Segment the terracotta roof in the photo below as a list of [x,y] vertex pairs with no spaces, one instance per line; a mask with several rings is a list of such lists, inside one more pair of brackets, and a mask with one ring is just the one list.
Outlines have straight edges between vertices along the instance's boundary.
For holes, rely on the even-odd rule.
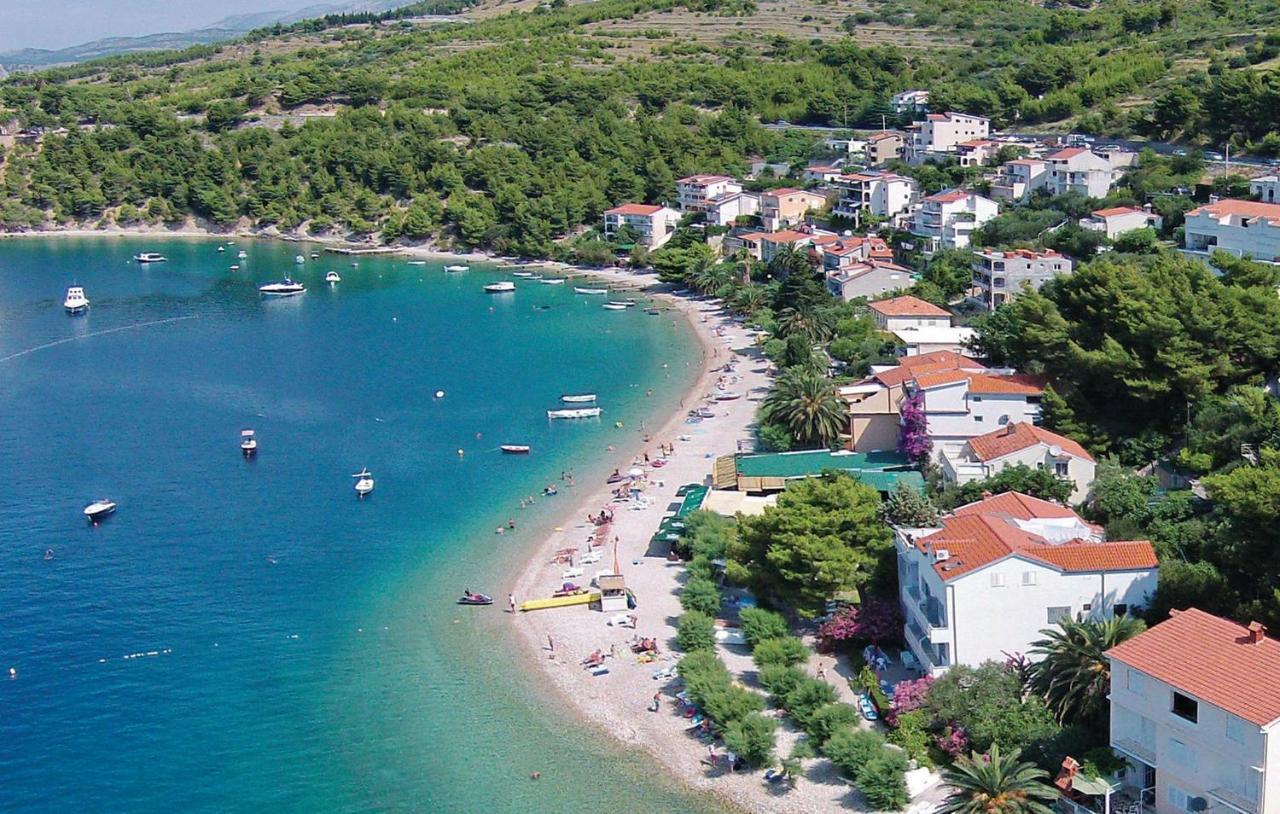
[[1143,210],[1133,207],[1114,207],[1098,210],[1094,210],[1091,214],[1096,217],[1105,218],[1133,213],[1144,214]]
[[949,119],[950,114],[941,114],[931,113],[926,116],[928,120],[933,121],[945,121]]
[[900,138],[901,134],[885,131],[869,135],[866,140],[869,142],[879,141],[891,138]]
[[952,513],[958,516],[974,514],[1002,514],[1022,520],[1043,519],[1062,519],[1076,517],[1075,512],[1066,506],[1019,492],[1007,492],[955,508]]
[[1044,259],[1064,256],[1053,250],[1049,249],[1041,251],[1022,249],[1017,249],[1000,251],[988,249],[975,251],[976,255],[992,259],[1001,259],[1013,257],[1028,259]]
[[1235,215],[1245,217],[1261,217],[1280,222],[1280,204],[1271,204],[1233,199],[1223,199],[1211,204],[1199,207],[1185,214],[1189,216],[1206,213],[1214,217],[1221,217],[1227,215]]
[[704,184],[723,181],[730,181],[735,180],[728,176],[707,174],[708,175],[692,175],[678,180],[677,183]]
[[[1007,516],[991,513],[968,513],[944,518],[941,530],[915,540],[914,545],[921,551],[932,556],[941,548],[948,552],[947,559],[933,562],[934,571],[945,581],[950,581],[1011,556],[1018,556],[1063,572],[1089,573],[1154,569],[1158,565],[1152,545],[1146,541],[1101,542],[1092,540],[1075,539],[1062,543],[1052,543],[1039,535],[1019,527]],[[1076,516],[1069,512],[1066,517]]]
[[982,139],[974,139],[958,143],[956,147],[973,147],[990,146],[995,145],[993,141]]
[[967,443],[977,459],[985,462],[1002,457],[1038,444],[1060,447],[1067,454],[1089,461],[1094,460],[1084,448],[1073,440],[1026,422],[1018,422],[1009,424],[989,433],[970,438]]
[[1004,163],[1009,164],[1026,165],[1030,166],[1041,165],[1045,163],[1042,159],[1013,159]]
[[1083,147],[1067,147],[1047,156],[1047,160],[1063,160],[1071,158],[1089,151]]
[[606,210],[605,214],[631,215],[644,216],[651,216],[659,211],[664,207],[657,205],[634,204],[628,203]]
[[910,295],[906,295],[870,303],[869,307],[873,310],[888,317],[900,316],[905,317],[914,316],[951,317],[950,312],[924,300]]
[[916,376],[916,383],[922,390],[968,380],[970,394],[989,395],[1003,394],[1018,395],[1041,395],[1043,391],[1043,381],[1038,377],[1027,374],[1015,374],[1001,375],[971,372],[962,369]]
[[775,196],[797,194],[805,191],[794,188],[778,188],[764,192],[763,194]]
[[941,203],[950,203],[964,200],[972,194],[968,191],[960,189],[943,190],[927,197],[923,200]]
[[979,362],[949,350],[941,350],[902,358],[900,365],[869,377],[877,380],[887,387],[893,387],[924,373],[951,370],[966,369],[980,371],[986,368]]
[[1264,636],[1260,641],[1250,642],[1250,628],[1193,608],[1183,611],[1174,611],[1172,617],[1106,652],[1109,657],[1149,675],[1186,693],[1257,725],[1266,726],[1280,718],[1280,642]]
[[806,239],[810,239],[814,235],[792,230],[783,230],[771,233],[766,233],[762,236],[767,242],[778,243],[791,243]]

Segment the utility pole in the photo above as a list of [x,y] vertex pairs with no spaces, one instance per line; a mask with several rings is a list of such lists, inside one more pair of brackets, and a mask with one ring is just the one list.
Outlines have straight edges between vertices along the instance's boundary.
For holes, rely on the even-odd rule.
[[1228,141],[1225,146],[1225,174],[1228,175],[1230,174],[1230,142]]

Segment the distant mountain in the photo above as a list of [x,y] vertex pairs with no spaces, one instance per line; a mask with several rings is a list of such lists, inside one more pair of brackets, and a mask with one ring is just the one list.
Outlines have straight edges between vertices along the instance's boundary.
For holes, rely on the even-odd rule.
[[60,49],[22,49],[0,53],[0,78],[7,71],[18,71],[79,62],[105,56],[130,52],[175,49],[233,39],[251,30],[280,23],[287,24],[330,14],[357,12],[383,12],[410,4],[414,0],[350,0],[346,2],[315,4],[292,11],[269,11],[229,16],[209,26],[184,32],[157,33],[135,37],[111,37]]

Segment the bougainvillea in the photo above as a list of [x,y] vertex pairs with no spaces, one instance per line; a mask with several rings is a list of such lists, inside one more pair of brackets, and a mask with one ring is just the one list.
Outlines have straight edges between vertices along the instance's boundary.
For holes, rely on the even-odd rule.
[[893,710],[899,714],[916,710],[922,706],[935,679],[931,674],[918,679],[901,681],[895,686],[892,700]]
[[837,613],[820,627],[818,633],[821,649],[829,653],[839,643],[853,641],[857,642],[890,643],[900,639],[904,621],[897,601],[875,598],[865,600],[862,605],[845,608]]
[[961,727],[953,725],[944,729],[942,733],[935,737],[935,745],[953,758],[958,757],[968,751],[969,741],[966,733]]
[[917,390],[905,399],[901,406],[901,426],[898,450],[914,461],[926,461],[932,453],[932,442],[928,434],[923,391]]

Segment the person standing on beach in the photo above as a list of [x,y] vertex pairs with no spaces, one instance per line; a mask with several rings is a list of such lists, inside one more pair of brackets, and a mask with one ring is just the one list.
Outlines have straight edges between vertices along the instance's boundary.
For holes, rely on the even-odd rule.
[[516,602],[514,597],[514,593],[510,593],[508,598],[509,612],[512,613],[516,613]]

